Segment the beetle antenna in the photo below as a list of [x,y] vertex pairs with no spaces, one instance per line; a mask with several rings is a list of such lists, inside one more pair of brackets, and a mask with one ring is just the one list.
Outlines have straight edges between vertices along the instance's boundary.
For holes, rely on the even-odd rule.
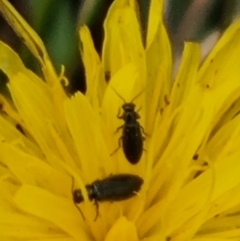
[[[83,219],[84,221],[85,219],[85,218],[82,211],[81,210],[79,206],[78,208],[78,205],[74,202],[75,207],[77,208],[81,215]],[[73,176],[71,176],[72,178],[72,195],[74,195],[74,180]],[[74,201],[74,196],[73,199]]]
[[118,97],[122,100],[123,100],[124,104],[126,104],[126,102],[124,98],[116,91],[116,89],[111,86],[112,89]]
[[144,89],[141,91],[139,92],[141,93],[139,93],[132,99],[130,103],[133,103],[134,99],[135,100],[146,90],[147,86],[147,84]]
[[81,212],[80,206],[79,208],[77,204],[74,204],[76,208],[77,208],[81,215],[84,221],[85,221],[85,218],[82,211]]

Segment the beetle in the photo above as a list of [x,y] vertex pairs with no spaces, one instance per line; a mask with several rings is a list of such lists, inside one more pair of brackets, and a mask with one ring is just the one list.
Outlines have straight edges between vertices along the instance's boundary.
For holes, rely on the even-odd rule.
[[[101,180],[97,180],[85,186],[90,201],[93,201],[96,207],[96,216],[94,220],[95,222],[99,214],[99,202],[108,202],[121,201],[129,199],[133,197],[137,194],[141,187],[143,183],[143,179],[137,175],[127,174],[115,174]],[[84,201],[81,189],[76,189],[72,191],[73,201],[83,216],[81,211],[76,204],[79,204]]]
[[137,164],[141,158],[144,149],[143,144],[145,138],[143,134],[146,136],[144,129],[140,124],[138,120],[140,116],[136,110],[135,111],[136,106],[133,102],[134,100],[142,94],[145,89],[138,94],[138,95],[133,98],[131,102],[126,102],[122,96],[112,87],[113,91],[116,93],[119,98],[123,100],[124,104],[122,106],[123,112],[124,113],[120,114],[120,109],[117,116],[117,118],[121,119],[125,122],[122,126],[118,127],[115,133],[122,129],[122,136],[119,138],[118,143],[118,148],[110,155],[113,155],[121,146],[122,148],[125,156],[128,161],[132,164]]

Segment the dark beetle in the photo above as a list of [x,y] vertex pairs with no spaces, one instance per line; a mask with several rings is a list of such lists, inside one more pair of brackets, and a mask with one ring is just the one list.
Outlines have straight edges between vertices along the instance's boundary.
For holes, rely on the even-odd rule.
[[121,126],[117,128],[116,132],[118,132],[121,128],[122,130],[122,135],[119,139],[118,144],[118,148],[110,155],[112,155],[122,146],[123,151],[126,158],[131,164],[137,164],[139,161],[142,155],[144,149],[143,147],[143,143],[145,139],[146,138],[142,135],[145,134],[143,128],[138,121],[139,118],[140,120],[140,116],[137,111],[135,111],[136,106],[133,102],[143,91],[138,94],[132,101],[127,103],[117,92],[114,88],[113,91],[125,102],[122,106],[123,111],[124,111],[121,116],[120,114],[120,110],[117,116],[118,118],[123,120],[124,124]]
[[[102,202],[109,201],[107,202],[121,201],[129,199],[137,194],[141,187],[143,183],[143,179],[137,175],[127,174],[115,174],[117,175],[112,175],[102,180],[97,180],[92,183],[85,186],[88,194],[89,200],[94,202],[96,206],[96,216],[94,220],[96,220],[99,214],[99,206],[98,202]],[[74,204],[78,204],[84,201],[82,193],[80,189],[76,189],[72,192]],[[81,213],[82,214],[81,210],[78,208]]]

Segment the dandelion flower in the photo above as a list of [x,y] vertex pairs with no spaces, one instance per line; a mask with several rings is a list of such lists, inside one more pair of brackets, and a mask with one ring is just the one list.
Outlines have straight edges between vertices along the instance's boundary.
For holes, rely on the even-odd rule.
[[[43,43],[38,36],[6,0],[0,0],[0,10],[5,18],[41,64],[43,75],[43,79],[25,67],[18,55],[6,43],[0,42],[0,67],[9,79],[8,86],[11,96],[11,100],[1,94],[0,99],[1,114],[0,119],[0,213],[0,240],[148,240],[201,241],[240,240],[240,73],[239,68],[240,46],[240,21],[236,21],[227,30],[203,63],[200,62],[200,48],[198,43],[186,43],[180,67],[176,79],[172,79],[172,59],[170,43],[162,20],[164,0],[151,0],[146,46],[143,47],[138,19],[136,2],[132,0],[115,0],[110,9],[104,24],[105,38],[101,58],[96,52],[88,29],[84,26],[79,30],[81,51],[86,71],[87,89],[86,96],[80,93],[70,96],[65,92],[62,86],[68,82],[64,75],[64,67],[60,74],[55,71]],[[138,195],[121,202],[99,202],[99,216],[95,222],[96,207],[89,200],[85,185],[90,184],[97,179],[102,180],[112,175],[126,173],[143,177],[144,183]],[[144,143],[144,150],[140,160],[135,166],[128,162],[121,148],[111,155],[118,146],[121,130],[115,134],[117,128],[123,124],[122,120],[117,118],[117,114],[123,103],[123,99],[127,102],[134,100],[140,117],[139,122],[147,134]],[[72,200],[72,187],[82,191],[84,201],[79,204],[85,218],[84,220]],[[108,83],[104,80],[106,73],[110,79]]]

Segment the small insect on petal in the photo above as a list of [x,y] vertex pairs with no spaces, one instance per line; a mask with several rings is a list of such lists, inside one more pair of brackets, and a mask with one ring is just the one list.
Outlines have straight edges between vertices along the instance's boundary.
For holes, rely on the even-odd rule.
[[[117,175],[112,175],[106,178],[101,180],[97,180],[92,183],[85,186],[89,197],[90,201],[93,201],[96,206],[96,216],[94,220],[95,222],[99,214],[99,206],[98,202],[108,202],[121,201],[129,199],[136,195],[140,189],[143,183],[143,179],[137,175],[127,174],[115,174]],[[80,189],[76,189],[72,191],[73,199],[74,204],[78,207],[76,204],[78,204],[84,201],[82,193]],[[83,217],[84,217],[80,209],[78,208]]]
[[116,133],[117,132],[122,129],[122,136],[119,138],[118,143],[118,147],[111,155],[118,151],[119,148],[122,147],[125,156],[128,161],[132,164],[137,164],[140,160],[144,149],[143,147],[143,143],[145,139],[146,138],[142,135],[145,134],[144,129],[140,124],[138,120],[140,116],[136,110],[135,112],[136,105],[132,102],[143,93],[145,89],[142,91],[136,96],[135,96],[131,102],[126,102],[118,92],[112,87],[113,91],[122,99],[124,103],[122,106],[123,111],[125,111],[120,116],[120,111],[117,116],[118,118],[123,120],[124,124],[121,126],[117,128]]

